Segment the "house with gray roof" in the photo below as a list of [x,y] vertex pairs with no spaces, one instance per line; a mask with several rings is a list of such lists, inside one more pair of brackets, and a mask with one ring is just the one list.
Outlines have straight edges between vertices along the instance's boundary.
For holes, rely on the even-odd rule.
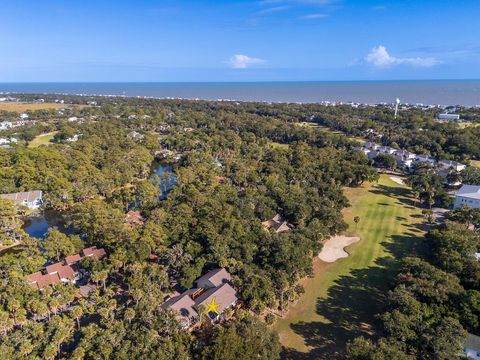
[[223,268],[219,268],[210,271],[195,281],[199,288],[211,288],[219,286],[230,281],[232,276]]
[[[196,281],[197,288],[188,289],[179,295],[167,299],[161,306],[164,309],[169,309],[177,312],[177,320],[187,329],[198,320],[200,313],[205,313],[211,321],[216,321],[220,319],[224,311],[235,306],[239,301],[236,290],[230,285],[231,276],[224,268],[219,268],[210,271],[201,277]],[[209,311],[209,304],[217,304],[216,308],[216,312]]]
[[39,209],[42,204],[43,200],[43,193],[39,189],[35,191],[19,192],[16,193],[0,194],[0,198],[9,199],[13,201],[17,205],[21,206],[25,206],[32,210]]
[[456,194],[455,197],[454,209],[459,208],[464,205],[470,208],[480,208],[480,186],[474,185],[463,185]]

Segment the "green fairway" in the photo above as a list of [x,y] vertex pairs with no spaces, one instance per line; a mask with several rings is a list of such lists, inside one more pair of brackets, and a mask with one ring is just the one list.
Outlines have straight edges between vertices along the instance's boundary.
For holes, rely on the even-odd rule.
[[54,131],[49,133],[41,134],[35,137],[28,145],[28,147],[32,148],[37,147],[41,145],[48,145],[58,131]]
[[[408,189],[391,181],[387,175],[382,175],[378,184],[368,184],[361,188],[346,189],[345,193],[352,206],[344,211],[345,218],[349,225],[348,235],[358,235],[362,240],[346,249],[351,255],[332,264],[325,263],[316,258],[314,262],[314,276],[303,280],[302,284],[305,288],[306,292],[296,304],[291,306],[286,316],[278,321],[272,326],[280,335],[281,341],[285,348],[284,358],[301,359],[324,359],[341,358],[341,350],[345,348],[346,342],[359,335],[374,336],[376,321],[374,316],[383,310],[386,294],[391,285],[398,267],[398,260],[404,257],[419,252],[421,245],[421,236],[423,232],[421,211],[413,206],[413,199]],[[361,216],[357,228],[353,222],[353,216]]]

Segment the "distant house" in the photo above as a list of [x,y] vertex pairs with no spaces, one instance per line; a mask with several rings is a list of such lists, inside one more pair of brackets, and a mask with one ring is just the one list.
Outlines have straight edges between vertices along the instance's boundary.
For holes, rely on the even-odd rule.
[[278,233],[291,230],[294,226],[290,224],[279,214],[277,214],[271,219],[262,222],[263,227],[268,231],[271,230],[275,232],[276,233]]
[[8,199],[12,200],[15,204],[28,207],[30,209],[38,209],[42,205],[43,197],[43,193],[39,190],[34,191],[23,192],[4,194],[0,194],[0,198]]
[[438,115],[438,120],[458,120],[460,119],[460,115],[456,114],[446,113],[442,113]]
[[15,144],[19,142],[18,141],[16,138],[12,137],[10,138],[0,138],[0,146],[5,146],[7,147],[11,145],[11,144]]
[[415,160],[416,156],[417,155],[406,150],[398,150],[393,153],[393,155],[397,161],[397,167],[409,169],[413,164]]
[[22,119],[28,119],[29,117],[29,115],[25,113],[22,113],[18,116]]
[[463,185],[455,195],[455,199],[454,208],[457,209],[463,205],[467,206],[471,208],[480,208],[480,186],[472,185]]
[[[466,165],[450,160],[437,160],[434,156],[412,153],[404,149],[398,150],[388,146],[381,146],[372,142],[367,142],[361,146],[355,147],[354,150],[363,152],[367,156],[369,160],[373,160],[380,154],[388,154],[394,156],[397,162],[397,168],[413,171],[414,170],[413,166],[422,162],[435,167],[435,172],[440,176],[446,180],[447,175],[454,171],[459,172],[466,168]],[[456,185],[455,183],[450,185]]]
[[[183,324],[184,328],[188,328],[198,320],[200,312],[205,312],[212,321],[218,320],[226,309],[234,307],[238,303],[238,299],[236,291],[230,284],[231,276],[225,269],[220,268],[211,271],[199,278],[196,282],[197,288],[189,289],[179,295],[166,300],[161,306],[165,309],[170,309],[176,311],[178,315],[177,319]],[[217,312],[208,311],[209,307],[212,303],[217,304],[216,308]]]
[[377,149],[378,153],[385,154],[390,154],[390,155],[394,154],[397,150],[391,147],[387,146],[381,146]]
[[465,355],[470,359],[480,360],[480,337],[469,333],[466,340],[464,347]]
[[68,142],[74,142],[78,141],[79,138],[81,134],[76,134],[71,137],[69,137],[65,140]]
[[466,165],[460,163],[455,161],[449,160],[441,160],[438,162],[438,166],[439,166],[441,170],[450,171],[455,171],[459,172],[465,169],[466,167]]
[[436,160],[435,157],[429,155],[425,155],[419,154],[421,155],[417,155],[415,159],[415,162],[422,162],[427,163],[432,165],[436,164]]
[[13,127],[13,123],[8,121],[2,121],[4,122],[0,122],[0,130],[6,130]]

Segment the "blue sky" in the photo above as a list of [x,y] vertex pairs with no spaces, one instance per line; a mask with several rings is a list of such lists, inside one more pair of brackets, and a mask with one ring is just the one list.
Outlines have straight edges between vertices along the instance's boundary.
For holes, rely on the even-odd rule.
[[17,0],[3,3],[0,12],[0,82],[31,81],[283,81],[336,80],[427,79],[447,79],[480,78],[480,2],[476,0],[401,0],[396,1],[344,0],[257,0],[215,1],[77,0]]

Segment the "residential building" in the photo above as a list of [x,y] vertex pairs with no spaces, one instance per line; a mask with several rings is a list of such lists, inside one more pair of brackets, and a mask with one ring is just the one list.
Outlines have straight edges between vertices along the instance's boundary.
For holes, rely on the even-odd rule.
[[458,120],[460,119],[460,115],[456,114],[446,113],[442,113],[438,115],[438,120]]
[[[165,309],[170,309],[176,311],[178,315],[177,319],[183,324],[184,328],[188,328],[197,321],[200,313],[202,312],[206,313],[211,321],[216,321],[220,319],[224,311],[235,306],[239,300],[235,289],[230,284],[231,276],[225,269],[221,268],[210,271],[196,281],[197,288],[188,289],[184,292],[165,301],[161,306]],[[214,303],[216,311],[208,311]]]
[[13,127],[13,123],[9,121],[2,121],[4,122],[0,122],[0,130],[6,130]]
[[275,232],[275,233],[279,233],[284,231],[288,231],[292,229],[293,225],[289,224],[280,214],[277,214],[271,219],[261,222],[266,231],[271,230]]
[[208,289],[196,298],[194,306],[199,312],[201,308],[208,309],[209,304],[213,302],[217,303],[218,305],[217,309],[218,313],[208,312],[208,316],[213,320],[218,320],[223,312],[227,309],[232,307],[237,304],[238,299],[236,295],[236,291],[229,283],[225,283],[220,286]]
[[469,333],[466,340],[464,347],[464,351],[467,358],[471,359],[480,360],[480,337]]
[[64,262],[58,262],[53,264],[46,267],[46,273],[49,275],[57,275],[62,282],[75,282],[78,277],[78,270],[76,266],[72,265],[64,264]]
[[455,161],[449,160],[441,160],[438,162],[438,166],[443,170],[455,171],[459,172],[465,169],[466,167],[466,165],[460,163]]
[[12,200],[15,204],[21,206],[25,206],[32,210],[39,209],[42,204],[43,200],[43,195],[42,191],[38,190],[34,191],[23,192],[4,194],[0,194],[0,198],[8,199]]
[[463,205],[467,206],[471,208],[480,208],[480,186],[474,185],[463,185],[455,195],[455,199],[454,208],[457,209]]
[[100,259],[106,256],[106,251],[102,248],[98,249],[94,246],[82,250],[79,254],[68,256],[63,260],[47,266],[44,270],[31,274],[27,276],[27,282],[36,289],[41,290],[47,286],[63,282],[67,282],[74,283],[81,278],[81,274],[78,263],[85,257],[90,256],[94,256]]
[[16,138],[10,137],[12,138],[0,138],[0,146],[7,146],[7,147],[11,145],[11,144],[15,144],[19,142],[18,141]]
[[196,280],[197,287],[202,288],[210,288],[217,287],[227,282],[231,281],[231,275],[223,268],[219,268],[209,272]]
[[416,156],[417,155],[406,150],[398,150],[393,153],[393,155],[397,161],[397,167],[402,168],[409,169],[413,164],[415,160]]
[[387,146],[381,146],[377,149],[378,153],[386,154],[390,154],[390,155],[394,154],[397,150],[391,147]]
[[138,211],[130,210],[126,215],[125,219],[124,224],[132,226],[141,225],[144,223],[145,219],[142,215],[140,211]]
[[422,162],[427,163],[433,165],[435,165],[437,161],[436,161],[435,157],[429,155],[425,155],[421,154],[419,155],[417,155],[415,159],[415,162]]
[[82,250],[81,253],[84,256],[82,257],[87,257],[94,256],[100,259],[101,259],[106,256],[106,253],[104,249],[103,248],[97,249],[96,245],[91,247],[89,247]]

